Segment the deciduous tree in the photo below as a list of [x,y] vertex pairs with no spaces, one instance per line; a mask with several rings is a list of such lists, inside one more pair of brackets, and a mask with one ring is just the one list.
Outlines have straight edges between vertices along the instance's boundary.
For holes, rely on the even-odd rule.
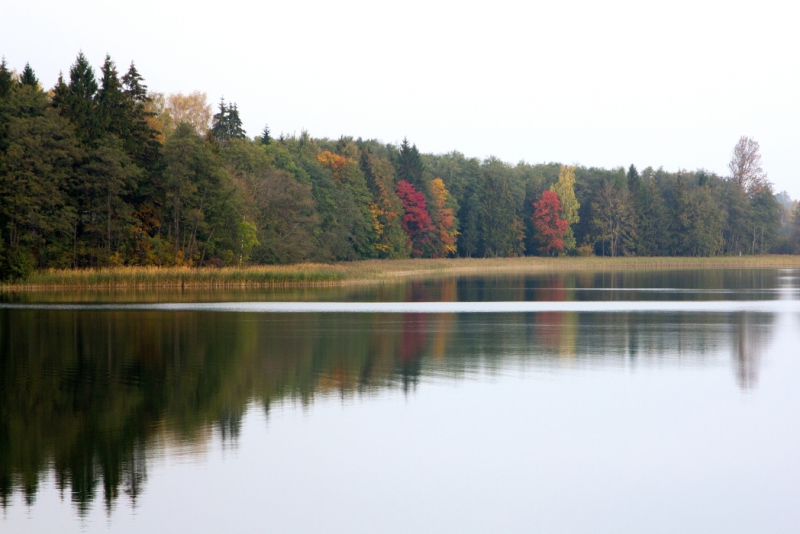
[[430,234],[435,228],[428,212],[424,195],[416,190],[413,185],[403,179],[397,182],[397,194],[403,205],[404,213],[402,220],[402,226],[410,242],[413,257],[421,257],[429,251],[431,240]]
[[577,224],[580,220],[578,213],[580,208],[580,204],[575,195],[574,184],[575,186],[575,167],[561,165],[559,171],[558,181],[549,189],[557,194],[563,211],[562,217],[569,225],[564,235],[564,250],[571,251],[576,248],[576,242],[572,228],[572,225]]
[[561,218],[563,209],[556,193],[547,189],[542,194],[542,198],[533,204],[535,209],[533,216],[534,225],[538,239],[541,244],[539,251],[546,255],[563,252],[565,251],[564,236],[569,226],[569,222]]

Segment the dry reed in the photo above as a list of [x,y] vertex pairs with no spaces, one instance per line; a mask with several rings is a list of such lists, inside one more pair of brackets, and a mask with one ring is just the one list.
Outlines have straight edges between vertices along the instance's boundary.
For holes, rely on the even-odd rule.
[[45,270],[36,272],[25,280],[0,285],[2,290],[77,289],[215,288],[254,288],[338,285],[367,282],[388,282],[400,279],[463,275],[500,274],[518,274],[543,272],[705,269],[800,268],[800,256],[761,256],[696,258],[674,257],[634,257],[614,258],[592,257],[561,257],[557,258],[535,257],[515,258],[375,260],[329,264],[301,264],[286,266],[255,266],[238,268],[142,267],[124,267],[70,270]]

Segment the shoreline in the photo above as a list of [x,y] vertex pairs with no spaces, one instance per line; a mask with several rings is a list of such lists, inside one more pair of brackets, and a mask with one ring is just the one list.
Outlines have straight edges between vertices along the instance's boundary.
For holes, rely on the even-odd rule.
[[654,270],[800,268],[800,255],[764,255],[760,256],[680,257],[556,257],[417,259],[395,260],[369,260],[328,264],[310,263],[293,265],[214,268],[168,267],[119,267],[92,269],[38,271],[23,281],[0,284],[0,292],[103,289],[108,290],[155,289],[247,289],[342,286],[366,283],[391,283],[408,279],[433,278],[449,276],[531,274],[572,271],[641,271]]

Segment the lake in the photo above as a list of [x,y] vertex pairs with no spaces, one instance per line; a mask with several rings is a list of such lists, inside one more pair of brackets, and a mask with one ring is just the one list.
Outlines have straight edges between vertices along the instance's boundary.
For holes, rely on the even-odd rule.
[[5,293],[0,298],[0,532],[32,532],[389,532],[800,532],[800,271],[773,269],[598,272],[445,278],[387,284],[275,290]]

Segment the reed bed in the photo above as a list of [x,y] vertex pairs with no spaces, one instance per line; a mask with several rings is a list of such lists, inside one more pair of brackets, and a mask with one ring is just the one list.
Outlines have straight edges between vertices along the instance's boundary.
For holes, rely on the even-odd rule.
[[24,280],[3,284],[0,289],[7,291],[55,289],[230,288],[308,287],[396,281],[403,279],[496,274],[518,274],[542,272],[707,269],[800,268],[800,256],[759,256],[696,258],[674,257],[636,257],[614,258],[592,257],[560,257],[556,258],[536,257],[513,258],[380,260],[323,264],[302,264],[287,266],[254,266],[239,268],[144,267],[123,267],[70,270],[40,270]]
[[294,266],[273,266],[232,268],[148,267],[126,267],[68,270],[44,270],[36,272],[26,279],[5,285],[5,288],[17,290],[23,289],[90,288],[131,289],[154,288],[254,288],[284,286],[328,285],[341,281],[344,277],[342,272],[329,266],[315,265],[298,265]]

